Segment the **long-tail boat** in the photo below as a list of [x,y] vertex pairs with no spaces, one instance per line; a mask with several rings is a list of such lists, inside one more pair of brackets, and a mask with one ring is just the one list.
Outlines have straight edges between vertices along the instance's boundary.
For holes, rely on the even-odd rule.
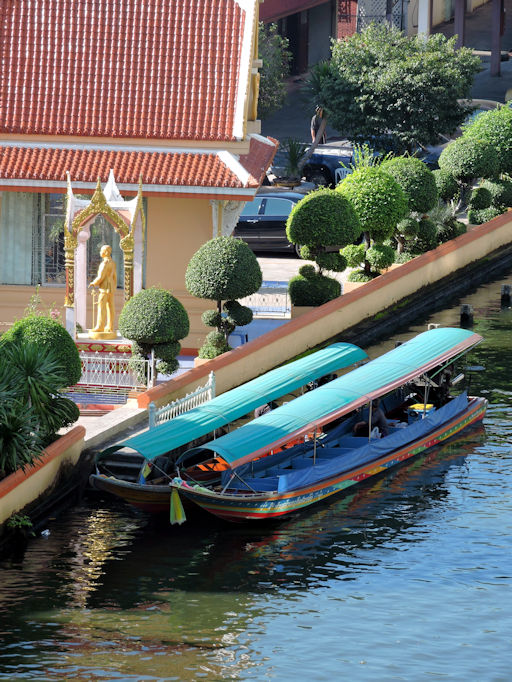
[[[347,343],[334,343],[266,373],[162,424],[107,448],[96,456],[95,473],[90,476],[89,481],[93,489],[110,493],[145,511],[155,513],[169,511],[172,488],[170,484],[174,475],[174,467],[177,456],[193,444],[214,438],[226,428],[231,429],[235,427],[238,420],[252,414],[256,408],[303,390],[309,385],[319,383],[322,378],[334,376],[339,372],[367,360],[367,354],[355,345]],[[121,478],[114,467],[121,457],[128,459],[135,471],[132,477]],[[210,467],[199,466],[195,473],[196,477],[202,476],[211,477]],[[211,465],[217,476],[224,465],[219,460]]]
[[[483,339],[469,330],[454,328],[436,328],[420,334],[383,355],[316,389],[242,426],[233,432],[185,452],[177,460],[177,475],[171,484],[184,499],[221,518],[236,521],[282,518],[368,479],[437,445],[483,419],[488,401],[480,397],[469,397],[466,391],[453,395],[464,378],[463,373],[453,377],[454,363]],[[372,412],[377,425],[377,410],[384,411],[386,425],[379,434],[372,424]],[[210,476],[196,477],[196,472],[210,470]],[[380,408],[375,407],[376,399],[380,399]]]

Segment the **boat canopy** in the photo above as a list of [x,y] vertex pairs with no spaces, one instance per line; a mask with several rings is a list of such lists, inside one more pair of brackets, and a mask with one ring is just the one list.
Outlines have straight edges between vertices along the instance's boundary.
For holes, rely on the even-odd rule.
[[123,448],[133,449],[149,460],[159,456],[206,435],[223,426],[251,412],[260,405],[283,396],[327,374],[346,368],[366,359],[367,355],[363,350],[352,344],[339,342],[328,346],[299,359],[277,368],[238,387],[233,389],[158,426],[108,448],[97,456],[97,461],[114,452]]
[[199,447],[187,451],[178,460],[178,464],[197,452],[203,452],[206,457],[221,457],[232,469],[259,457],[297,437],[313,432],[317,428],[366,404],[370,401],[386,394],[414,379],[456,357],[482,341],[482,337],[468,330],[456,328],[436,328],[420,334],[383,355],[352,371],[242,426],[235,431]]

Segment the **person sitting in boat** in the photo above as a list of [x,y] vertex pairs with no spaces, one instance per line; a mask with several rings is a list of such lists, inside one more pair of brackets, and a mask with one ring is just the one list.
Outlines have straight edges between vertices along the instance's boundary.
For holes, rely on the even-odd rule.
[[257,418],[269,412],[278,407],[278,405],[275,401],[271,401],[267,403],[264,403],[266,404],[260,406],[254,410],[254,418]]
[[[378,399],[375,399],[372,403],[371,421],[372,433],[377,429],[378,437],[384,437],[388,435],[388,425],[386,417]],[[363,408],[361,415],[362,419],[355,424],[353,430],[354,435],[359,436],[369,436],[369,421],[370,419],[369,408]]]

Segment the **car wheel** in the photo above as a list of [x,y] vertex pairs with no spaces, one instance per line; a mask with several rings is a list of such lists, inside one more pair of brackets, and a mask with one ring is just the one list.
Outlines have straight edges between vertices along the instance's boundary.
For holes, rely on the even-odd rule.
[[295,251],[298,257],[300,258],[301,256],[300,251],[303,245],[295,244]]
[[314,170],[307,174],[307,178],[308,182],[311,182],[319,186],[329,186],[331,183],[331,179],[329,175],[325,171],[319,170]]

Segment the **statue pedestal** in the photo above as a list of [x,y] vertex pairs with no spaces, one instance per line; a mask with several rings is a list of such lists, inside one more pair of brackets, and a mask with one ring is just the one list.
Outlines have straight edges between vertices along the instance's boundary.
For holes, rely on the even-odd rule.
[[90,330],[88,333],[89,338],[99,340],[111,340],[117,338],[117,332],[94,331]]

